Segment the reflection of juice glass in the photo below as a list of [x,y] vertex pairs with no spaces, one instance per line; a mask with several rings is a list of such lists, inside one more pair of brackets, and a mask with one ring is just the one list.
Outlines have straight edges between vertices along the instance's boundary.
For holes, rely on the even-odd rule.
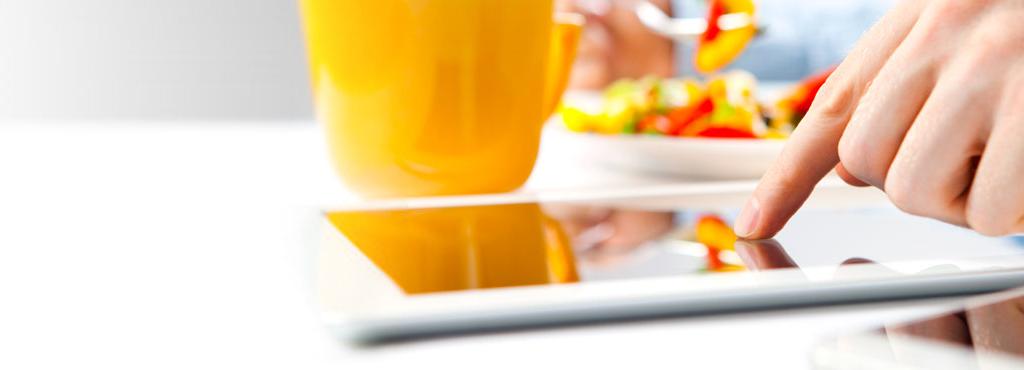
[[401,288],[409,294],[470,289],[574,282],[578,281],[572,249],[568,239],[558,222],[546,216],[536,204],[499,205],[388,211],[337,212],[328,214],[329,220],[357,247]]
[[532,170],[539,144],[541,125],[552,110],[563,88],[580,28],[577,20],[553,22],[553,0],[482,1],[476,0],[301,0],[318,119],[325,126],[333,163],[345,182],[356,191],[367,196],[407,196],[512,191],[524,183]]

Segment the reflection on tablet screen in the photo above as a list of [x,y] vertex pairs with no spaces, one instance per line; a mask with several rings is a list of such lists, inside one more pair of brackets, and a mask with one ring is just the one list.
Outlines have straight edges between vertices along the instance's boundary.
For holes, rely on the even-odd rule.
[[984,237],[967,230],[907,215],[890,208],[851,210],[806,210],[799,212],[776,240],[753,243],[736,243],[730,226],[736,210],[656,210],[571,203],[530,203],[438,208],[334,212],[327,215],[333,225],[408,294],[474,289],[695,274],[738,273],[749,270],[819,266],[838,266],[854,263],[929,260],[928,269],[946,260],[1022,254],[1014,239]]
[[814,360],[820,368],[837,369],[854,368],[957,369],[1024,369],[1024,290],[1017,290],[969,299],[961,310],[937,315],[929,318],[908,323],[886,325],[870,333],[860,333],[841,336],[830,341],[817,352]]

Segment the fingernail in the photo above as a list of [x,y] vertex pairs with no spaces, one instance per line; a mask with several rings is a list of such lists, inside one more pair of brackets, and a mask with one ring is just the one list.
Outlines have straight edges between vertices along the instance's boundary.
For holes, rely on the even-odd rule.
[[756,229],[760,213],[759,203],[757,199],[752,196],[747,202],[743,209],[740,213],[735,222],[734,230],[737,236],[745,238],[751,236]]

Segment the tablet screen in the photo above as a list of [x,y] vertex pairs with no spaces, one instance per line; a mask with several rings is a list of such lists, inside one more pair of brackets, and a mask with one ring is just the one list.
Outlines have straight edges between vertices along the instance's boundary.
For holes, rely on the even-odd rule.
[[732,274],[764,269],[835,266],[837,274],[844,264],[874,262],[884,266],[888,262],[923,261],[909,271],[893,271],[900,274],[912,274],[929,268],[957,268],[955,261],[973,258],[1024,254],[1019,238],[987,238],[966,229],[908,215],[889,207],[862,209],[807,209],[800,211],[774,241],[736,243],[731,228],[737,209],[649,209],[575,202],[571,203],[533,203],[336,212],[328,213],[329,222],[407,294],[414,294],[546,284],[561,284],[699,274]]

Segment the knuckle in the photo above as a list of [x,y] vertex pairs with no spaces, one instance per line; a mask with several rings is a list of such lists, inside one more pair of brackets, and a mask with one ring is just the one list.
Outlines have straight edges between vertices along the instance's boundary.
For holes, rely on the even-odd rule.
[[957,196],[949,193],[940,182],[923,180],[929,177],[923,173],[926,169],[913,165],[914,161],[905,161],[909,154],[901,151],[890,168],[884,181],[884,191],[891,202],[904,212],[914,215],[942,220],[950,220],[959,219],[959,217],[950,217],[954,209],[952,205]]
[[1010,217],[1005,217],[997,211],[997,207],[993,207],[989,205],[983,200],[978,198],[978,195],[972,193],[965,210],[965,219],[968,226],[972,229],[981,234],[989,236],[1002,236],[1012,233],[1015,219]]
[[885,184],[885,193],[893,204],[903,211],[910,214],[921,216],[930,216],[927,208],[923,206],[924,203],[921,198],[925,196],[909,182],[904,181],[902,177],[890,175]]
[[1011,231],[1009,227],[993,219],[988,215],[980,213],[976,213],[968,212],[966,216],[967,223],[970,228],[981,234],[988,236],[1003,236],[1009,234]]
[[979,50],[985,52],[992,52],[1007,48],[1009,42],[1012,38],[1009,34],[1010,31],[1006,29],[1005,24],[994,24],[990,22],[981,22],[970,34],[967,45],[972,47],[973,50]]
[[865,185],[866,183],[850,173],[842,164],[835,167],[836,172],[843,181],[849,185],[854,186],[860,187]]
[[862,140],[854,139],[848,135],[844,135],[840,140],[837,150],[840,161],[849,174],[859,179],[863,180],[865,175],[869,172],[863,156],[864,150],[864,145]]
[[841,138],[837,149],[840,161],[850,175],[865,182],[872,183],[878,185],[877,181],[881,180],[885,176],[884,172],[885,170],[884,166],[878,163],[871,155],[874,151],[873,144],[867,140],[863,139],[863,135],[858,135],[855,133],[847,133]]
[[1009,49],[1010,49],[1003,37],[986,35],[991,31],[984,31],[990,26],[982,26],[982,29],[976,30],[969,41],[965,52],[961,53],[958,61],[972,67],[978,67],[1003,59]]
[[930,24],[940,26],[953,24],[965,21],[972,15],[985,6],[987,6],[986,1],[970,0],[932,0],[928,9],[921,19]]
[[815,98],[811,110],[822,117],[830,121],[841,121],[845,123],[845,119],[850,113],[856,102],[856,97],[855,90],[851,83],[846,82],[843,78],[834,75],[834,78],[830,78],[822,87]]
[[1012,15],[997,12],[977,24],[967,38],[967,48],[965,52],[960,54],[966,56],[968,61],[976,66],[982,66],[1007,60],[1011,57],[1018,54],[1022,45],[1024,45],[1024,32],[1015,27],[1006,27],[1007,24],[1013,24],[1022,15],[1018,14]]
[[923,12],[914,27],[914,35],[909,46],[914,55],[934,55],[938,57],[944,56],[943,51],[950,51],[957,43],[948,40],[964,40],[963,29],[973,22],[976,16],[985,5],[985,1],[967,0],[932,0]]
[[939,79],[952,84],[956,84],[961,91],[976,90],[982,86],[986,87],[992,83],[991,79],[986,75],[979,75],[978,71],[991,65],[996,60],[992,58],[992,54],[984,51],[977,51],[978,47],[971,46],[973,50],[961,53],[951,58],[948,65],[944,66],[941,71],[942,75]]

